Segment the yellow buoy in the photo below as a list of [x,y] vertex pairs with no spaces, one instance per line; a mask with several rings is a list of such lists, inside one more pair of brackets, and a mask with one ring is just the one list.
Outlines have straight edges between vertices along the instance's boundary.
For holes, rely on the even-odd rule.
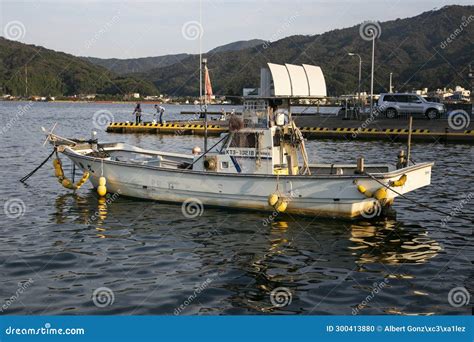
[[365,196],[369,198],[372,197],[372,192],[371,192],[364,187],[365,186],[359,185],[358,184],[358,188],[357,186],[358,191],[365,195]]
[[72,188],[72,184],[70,180],[66,178],[65,177],[62,181],[62,185],[67,188]]
[[53,164],[55,168],[61,166],[60,160],[58,159],[54,159],[53,162]]
[[56,167],[55,170],[55,176],[59,178],[59,177],[63,177],[64,175],[62,168],[60,168]]
[[275,193],[273,193],[268,196],[268,203],[270,206],[274,206],[278,201],[279,200],[279,196]]
[[386,200],[388,195],[386,189],[383,187],[381,187],[375,192],[373,197],[379,201]]
[[287,209],[288,203],[286,200],[282,199],[279,199],[275,206],[275,210],[278,212],[283,212]]
[[390,186],[397,187],[403,186],[406,182],[407,180],[407,176],[408,175],[404,174],[398,180],[390,182]]
[[98,195],[102,197],[106,195],[107,191],[107,190],[105,185],[100,185],[97,187],[97,191]]
[[106,184],[106,178],[102,176],[99,178],[99,185],[101,186],[105,186]]

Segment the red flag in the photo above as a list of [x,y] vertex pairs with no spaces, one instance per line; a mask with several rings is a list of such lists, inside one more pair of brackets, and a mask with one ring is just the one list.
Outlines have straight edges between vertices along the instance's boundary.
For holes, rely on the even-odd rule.
[[211,82],[208,68],[205,65],[205,93],[206,101],[210,103],[211,97],[213,94]]

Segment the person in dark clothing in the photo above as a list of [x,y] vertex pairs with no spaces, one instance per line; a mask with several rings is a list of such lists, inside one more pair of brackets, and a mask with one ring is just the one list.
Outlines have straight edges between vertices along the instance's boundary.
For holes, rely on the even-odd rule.
[[136,118],[135,122],[136,124],[140,124],[142,121],[142,117],[141,119],[142,113],[141,107],[139,102],[137,104],[134,110],[133,114],[135,114]]

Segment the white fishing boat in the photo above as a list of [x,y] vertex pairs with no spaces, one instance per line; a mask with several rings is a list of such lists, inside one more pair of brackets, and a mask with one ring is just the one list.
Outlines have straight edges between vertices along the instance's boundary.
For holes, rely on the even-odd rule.
[[[394,165],[384,164],[364,164],[363,157],[337,164],[314,164],[309,161],[303,136],[291,118],[291,101],[296,98],[325,96],[325,84],[320,67],[280,65],[269,65],[271,84],[268,95],[246,98],[242,115],[234,115],[229,121],[229,132],[222,135],[218,143],[202,153],[195,147],[189,155],[150,150],[122,143],[100,143],[95,140],[79,141],[63,138],[50,132],[47,136],[57,152],[67,157],[85,174],[79,185],[88,177],[100,195],[115,193],[125,196],[175,203],[194,203],[200,206],[212,206],[317,216],[355,218],[361,216],[368,218],[383,214],[392,204],[395,198],[430,184],[432,162],[410,163],[402,152]],[[59,161],[54,161],[57,168],[56,174],[65,187],[78,188],[64,177]],[[287,72],[287,77],[283,73],[282,66]]]

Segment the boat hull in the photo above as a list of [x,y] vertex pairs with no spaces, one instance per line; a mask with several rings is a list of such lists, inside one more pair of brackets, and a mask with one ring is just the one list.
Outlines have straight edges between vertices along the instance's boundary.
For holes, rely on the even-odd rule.
[[429,184],[430,180],[432,163],[425,163],[377,176],[377,181],[364,175],[331,176],[283,176],[243,174],[227,174],[186,170],[175,170],[99,159],[83,155],[72,150],[63,151],[80,169],[90,172],[90,180],[95,188],[98,184],[102,174],[107,180],[107,189],[109,193],[117,193],[124,196],[167,202],[182,203],[195,203],[200,206],[213,206],[274,212],[275,208],[268,204],[268,196],[276,192],[285,198],[288,205],[285,213],[314,216],[353,218],[361,216],[369,218],[381,215],[383,210],[379,200],[368,198],[357,190],[357,186],[361,185],[374,192],[384,184],[398,179],[402,174],[407,174],[407,181],[404,186],[396,188],[396,192],[388,190],[384,205],[390,205],[396,196]]

